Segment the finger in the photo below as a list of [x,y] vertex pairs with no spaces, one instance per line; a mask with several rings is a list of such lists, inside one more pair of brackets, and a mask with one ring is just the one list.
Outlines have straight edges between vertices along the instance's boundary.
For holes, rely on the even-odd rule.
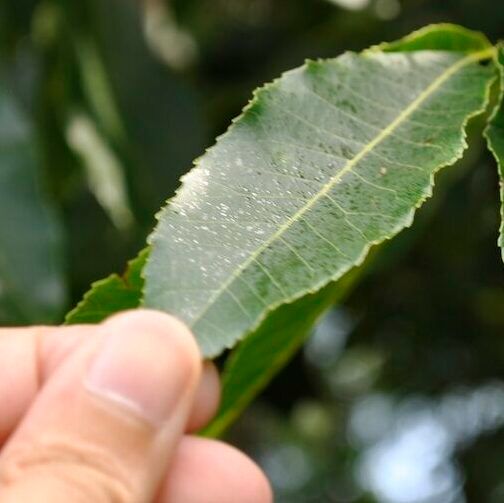
[[[95,327],[91,325],[82,325],[73,327],[63,327],[59,329],[53,329],[45,327],[42,331],[42,338],[40,354],[42,362],[40,371],[42,383],[46,380],[64,359],[82,344],[85,340],[94,335]],[[185,432],[194,432],[206,425],[216,412],[220,401],[220,381],[218,372],[213,362],[207,361],[203,365],[200,379],[197,388],[194,401]],[[81,335],[84,330],[85,338]]]
[[193,407],[186,428],[186,432],[193,432],[198,430],[205,426],[216,413],[220,399],[220,382],[218,372],[214,364],[210,362],[205,362],[203,366],[202,374],[195,396]]
[[0,415],[0,443],[5,439],[19,419],[22,412],[27,408],[29,403],[36,392],[38,378],[36,368],[31,362],[35,361],[34,344],[22,344],[22,337],[28,337],[33,340],[32,331],[28,329],[21,330],[5,329],[0,331],[0,365],[2,376],[0,383],[0,401],[2,408]]
[[169,476],[156,503],[237,503],[271,503],[273,500],[270,486],[265,476],[255,463],[239,451],[228,445],[218,441],[190,436],[185,436],[180,442],[170,468]]
[[[70,351],[85,338],[89,337],[95,330],[93,326],[76,326],[66,328],[54,329],[47,327],[37,327],[10,329],[0,329],[0,367],[2,371],[2,378],[0,382],[0,402],[2,406],[2,412],[0,416],[0,446],[14,429],[32,402],[45,378]],[[57,338],[58,344],[52,344],[53,336],[56,332],[62,336]],[[47,346],[50,351],[43,350],[45,345],[43,341],[47,341]]]
[[[0,402],[2,409],[0,416],[0,447],[17,426],[33,401],[39,390],[61,363],[83,344],[98,336],[96,325],[75,325],[66,327],[34,327],[10,329],[0,329],[0,367],[2,371],[2,378],[0,382]],[[196,431],[205,425],[214,414],[217,408],[220,396],[220,386],[217,371],[211,362],[205,363],[186,431]],[[22,362],[14,365],[13,362]]]
[[200,373],[200,356],[194,340],[186,327],[172,317],[152,311],[135,311],[116,316],[99,326],[97,339],[83,345],[63,361],[48,380],[17,430],[5,446],[0,459],[0,502],[40,502],[40,495],[44,495],[44,500],[53,503],[80,501],[151,503],[188,419]]

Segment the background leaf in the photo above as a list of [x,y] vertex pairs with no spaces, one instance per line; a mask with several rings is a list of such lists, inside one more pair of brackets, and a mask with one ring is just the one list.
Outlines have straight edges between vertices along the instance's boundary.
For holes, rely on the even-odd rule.
[[44,196],[38,172],[38,156],[37,147],[31,125],[7,88],[5,81],[0,87],[0,289],[0,319],[3,324],[34,323],[47,323],[57,320],[66,301],[65,283],[63,275],[64,265],[62,254],[62,229],[55,213]]
[[234,125],[184,178],[184,184],[160,216],[160,223],[150,241],[153,250],[146,267],[145,305],[169,311],[186,321],[196,334],[206,356],[215,356],[256,328],[268,312],[336,280],[362,260],[371,245],[390,237],[411,223],[414,210],[431,193],[433,173],[460,158],[465,147],[464,128],[468,118],[485,109],[494,68],[477,64],[492,55],[488,50],[468,56],[458,53],[437,52],[347,54],[327,62],[310,62],[260,90]]
[[445,23],[441,23],[424,27],[394,42],[386,42],[378,45],[374,48],[388,52],[404,52],[424,50],[439,50],[469,53],[490,48],[491,44],[486,36],[482,33],[467,29],[461,26]]
[[504,260],[504,46],[500,45],[498,49],[498,55],[497,59],[501,78],[499,102],[492,117],[488,128],[485,133],[487,138],[489,147],[496,159],[498,166],[500,183],[501,201],[501,222],[499,242],[499,246],[501,247],[503,260]]

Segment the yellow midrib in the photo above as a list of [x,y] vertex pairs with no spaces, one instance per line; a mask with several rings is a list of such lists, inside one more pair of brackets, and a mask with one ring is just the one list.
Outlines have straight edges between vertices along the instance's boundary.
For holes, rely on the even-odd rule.
[[446,70],[443,74],[438,77],[406,108],[385,128],[372,141],[365,145],[362,149],[353,159],[349,160],[345,166],[329,180],[323,188],[282,225],[253,253],[241,264],[237,267],[217,291],[211,297],[205,306],[189,325],[193,327],[206,313],[216,299],[220,297],[238,276],[243,271],[258,258],[265,249],[280,237],[305,213],[309,210],[337,184],[345,174],[349,173],[362,159],[384,140],[415,111],[420,107],[422,103],[441,87],[443,83],[465,66],[471,63],[491,58],[495,53],[495,47],[487,49],[474,53],[458,61]]

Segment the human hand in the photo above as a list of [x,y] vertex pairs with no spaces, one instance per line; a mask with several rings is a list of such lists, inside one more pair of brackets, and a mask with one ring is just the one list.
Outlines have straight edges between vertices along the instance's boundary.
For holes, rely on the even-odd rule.
[[243,454],[224,443],[187,435],[209,421],[218,405],[219,385],[216,370],[211,364],[202,364],[197,346],[188,329],[173,317],[153,311],[139,310],[116,315],[100,325],[72,326],[59,328],[39,327],[0,329],[0,503],[271,503],[272,497],[268,483],[259,468]]

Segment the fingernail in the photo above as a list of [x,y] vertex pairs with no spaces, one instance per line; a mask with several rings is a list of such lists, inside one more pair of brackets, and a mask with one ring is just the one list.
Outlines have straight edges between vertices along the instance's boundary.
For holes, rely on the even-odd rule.
[[182,351],[181,343],[172,337],[156,323],[149,327],[145,323],[136,323],[120,318],[104,324],[102,328],[105,332],[104,342],[91,364],[85,382],[87,389],[97,396],[150,423],[157,426],[168,420],[171,414],[184,394],[191,376],[191,368],[187,352]]

